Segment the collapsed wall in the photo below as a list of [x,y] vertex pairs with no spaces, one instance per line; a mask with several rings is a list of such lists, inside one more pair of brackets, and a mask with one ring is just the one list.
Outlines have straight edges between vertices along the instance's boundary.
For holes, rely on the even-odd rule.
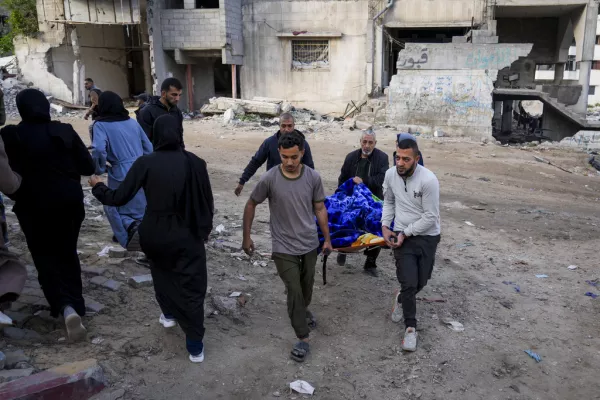
[[400,51],[397,64],[398,72],[392,79],[388,90],[387,121],[403,132],[410,128],[413,132],[432,133],[438,129],[458,136],[491,137],[493,110],[492,94],[499,70],[509,66],[521,57],[526,57],[532,49],[533,44],[488,44],[454,43],[438,44],[406,43],[404,50]]

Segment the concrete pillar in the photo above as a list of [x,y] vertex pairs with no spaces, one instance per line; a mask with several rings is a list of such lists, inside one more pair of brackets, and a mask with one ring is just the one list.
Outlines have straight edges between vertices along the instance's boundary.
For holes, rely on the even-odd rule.
[[184,9],[195,9],[196,7],[195,0],[184,0]]
[[162,82],[167,76],[165,54],[163,50],[162,37],[161,31],[159,27],[161,26],[160,11],[163,8],[164,4],[163,0],[156,0],[147,3],[147,11],[148,31],[150,47],[150,60],[152,81],[152,89],[148,94],[160,95],[160,86]]
[[494,104],[494,115],[493,117],[494,125],[499,132],[501,130],[502,118],[502,101],[495,101]]
[[503,101],[502,119],[501,134],[509,134],[512,132],[513,108],[513,102],[514,101],[510,100]]
[[558,85],[562,83],[564,75],[565,67],[565,63],[556,63],[555,66],[554,75],[554,79],[553,84]]
[[574,12],[575,21],[574,24],[575,37],[577,44],[577,58],[579,61],[579,83],[582,87],[582,91],[579,99],[573,110],[579,114],[585,115],[587,111],[590,78],[596,38],[596,29],[598,13],[598,4],[591,0],[590,2],[583,10]]

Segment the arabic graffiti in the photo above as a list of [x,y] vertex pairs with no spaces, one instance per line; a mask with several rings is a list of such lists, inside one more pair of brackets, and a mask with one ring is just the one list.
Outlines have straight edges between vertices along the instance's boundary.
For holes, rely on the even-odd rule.
[[397,63],[397,67],[403,67],[407,69],[417,68],[421,68],[421,64],[426,64],[429,58],[428,53],[428,48],[422,48],[420,57],[416,61],[414,57],[405,58],[407,56],[400,53]]
[[473,69],[495,69],[502,68],[507,65],[511,65],[513,61],[519,58],[519,49],[511,47],[498,47],[493,49],[489,48],[483,49],[477,49],[467,55],[466,62],[466,67]]

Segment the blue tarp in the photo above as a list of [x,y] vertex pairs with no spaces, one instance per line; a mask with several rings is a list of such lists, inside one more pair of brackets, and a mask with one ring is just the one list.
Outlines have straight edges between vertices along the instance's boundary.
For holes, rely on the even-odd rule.
[[[356,185],[351,178],[340,186],[334,194],[326,198],[325,205],[328,211],[329,227],[333,248],[339,248],[348,247],[355,242],[357,238],[366,233],[370,233],[378,236],[382,236],[381,229],[381,222],[383,202],[371,193],[367,186],[363,184]],[[323,242],[323,237],[320,229],[318,229],[321,246]]]

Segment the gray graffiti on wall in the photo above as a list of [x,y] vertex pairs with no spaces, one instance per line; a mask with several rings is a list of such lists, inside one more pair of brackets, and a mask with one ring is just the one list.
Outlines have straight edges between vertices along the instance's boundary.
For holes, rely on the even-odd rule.
[[408,69],[417,68],[421,68],[421,64],[426,64],[429,58],[428,53],[428,49],[426,48],[421,49],[421,54],[420,58],[416,59],[416,61],[414,57],[405,58],[407,57],[399,57],[397,65],[400,67],[404,67]]

